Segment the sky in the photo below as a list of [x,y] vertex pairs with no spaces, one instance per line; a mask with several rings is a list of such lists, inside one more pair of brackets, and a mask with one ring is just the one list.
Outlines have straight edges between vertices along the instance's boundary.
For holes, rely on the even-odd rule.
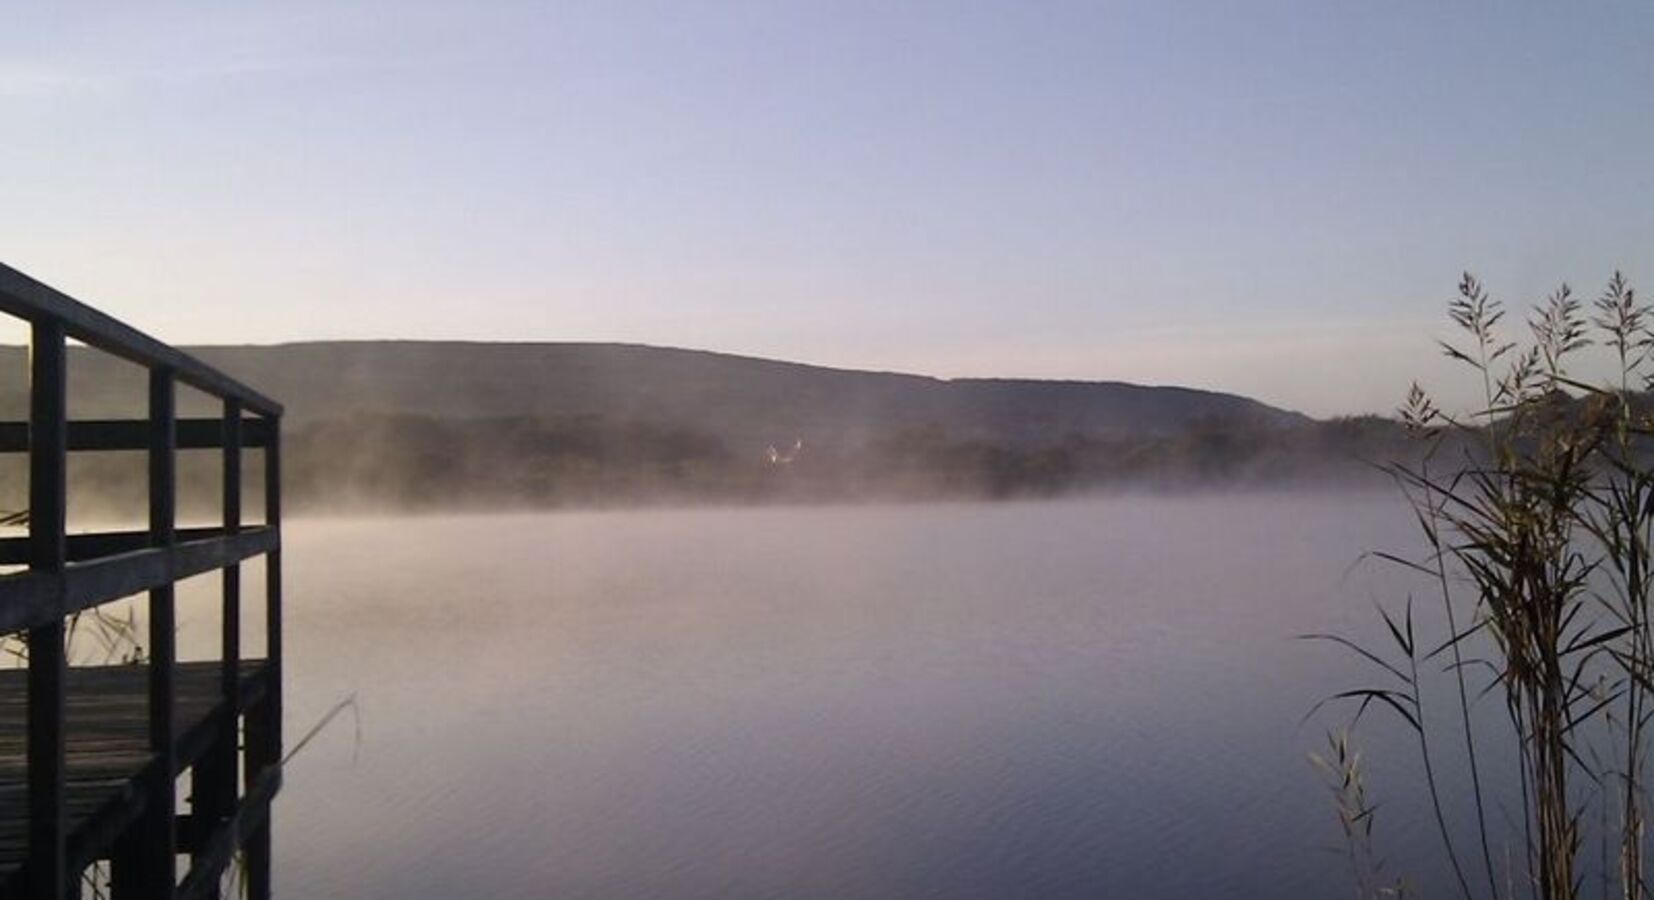
[[426,3],[0,3],[0,259],[173,344],[381,338],[638,342],[930,375],[1104,379],[1225,389],[1317,415],[1392,410],[1414,377],[1451,399],[1466,383],[1434,351],[1460,271],[1471,270],[1518,312],[1564,282],[1593,297],[1616,268],[1654,291],[1654,10],[1647,2],[1070,2]]

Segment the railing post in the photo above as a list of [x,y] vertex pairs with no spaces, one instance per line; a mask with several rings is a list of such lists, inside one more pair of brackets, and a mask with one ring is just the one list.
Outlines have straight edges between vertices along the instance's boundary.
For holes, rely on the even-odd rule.
[[[264,476],[266,525],[276,537],[276,546],[268,555],[267,578],[267,656],[274,675],[279,674],[283,660],[281,534],[282,510],[281,431],[279,416],[267,417],[267,441]],[[277,698],[279,705],[281,678],[272,677],[272,696]],[[280,754],[280,739],[278,726],[274,748]]]
[[[147,796],[144,831],[146,836],[145,861],[147,897],[170,900],[174,895],[176,882],[176,790],[177,768],[175,730],[176,618],[174,585],[171,581],[149,593],[149,727],[151,750],[158,771]],[[151,546],[166,547],[176,544],[176,423],[174,374],[166,368],[151,368],[149,380],[149,525]]]
[[[265,523],[276,539],[276,546],[266,555],[266,695],[257,715],[249,715],[247,726],[246,784],[249,788],[266,767],[280,764],[282,749],[282,641],[281,458],[280,418],[272,415],[266,417],[267,439],[264,455],[264,483]],[[271,895],[272,813],[248,839],[245,845],[248,893],[251,900],[269,900]]]
[[[28,772],[30,896],[36,900],[62,900],[69,892],[75,874],[67,872],[65,837],[66,820],[65,689],[67,662],[64,620],[60,617],[53,623],[28,630],[27,767]],[[29,502],[30,569],[40,572],[62,572],[66,563],[66,459],[67,455],[66,338],[62,324],[45,318],[33,322],[30,359]]]
[[[232,722],[239,713],[240,675],[240,565],[236,563],[223,568],[222,679],[223,700],[230,712]],[[242,406],[238,400],[229,399],[224,402],[223,421],[223,468],[222,523],[226,535],[238,535],[241,530],[242,506]]]
[[[240,708],[240,565],[234,562],[222,569],[222,616],[220,686],[222,717],[218,733],[206,757],[196,764],[193,780],[193,811],[198,847],[206,835],[228,823],[236,813]],[[238,399],[226,398],[221,421],[222,467],[222,524],[225,535],[235,535],[241,532],[242,494],[242,406]],[[208,898],[219,897],[216,883],[208,888]]]

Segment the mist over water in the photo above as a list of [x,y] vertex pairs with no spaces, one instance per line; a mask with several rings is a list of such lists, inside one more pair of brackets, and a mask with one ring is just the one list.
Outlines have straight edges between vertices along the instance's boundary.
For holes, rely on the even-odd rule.
[[[1350,563],[1366,549],[1412,545],[1406,510],[1384,493],[869,507],[729,509],[295,521],[287,527],[289,742],[346,693],[360,696],[361,746],[344,719],[293,761],[277,811],[279,889],[292,896],[689,898],[1260,897],[1340,895],[1349,889],[1330,803],[1304,756],[1321,744],[1321,725],[1299,721],[1317,699],[1357,678],[1349,656],[1291,639],[1301,631],[1367,629],[1371,598],[1395,585]],[[1383,812],[1380,842],[1426,884],[1437,873],[1432,838],[1409,817],[1412,753],[1393,728],[1375,728],[1370,742]]]

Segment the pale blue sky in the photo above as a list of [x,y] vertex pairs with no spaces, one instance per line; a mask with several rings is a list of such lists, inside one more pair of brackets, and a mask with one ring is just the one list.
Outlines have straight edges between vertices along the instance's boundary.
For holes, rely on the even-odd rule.
[[1504,298],[1525,303],[1565,278],[1592,295],[1616,266],[1654,291],[1654,4],[1624,3],[1041,3],[399,3],[13,4],[0,39],[0,258],[173,342],[243,342],[368,337],[636,341],[931,374],[1100,378],[1219,387],[1316,413],[1391,408],[1413,373],[1440,374],[1429,344],[1461,268],[1476,270]]

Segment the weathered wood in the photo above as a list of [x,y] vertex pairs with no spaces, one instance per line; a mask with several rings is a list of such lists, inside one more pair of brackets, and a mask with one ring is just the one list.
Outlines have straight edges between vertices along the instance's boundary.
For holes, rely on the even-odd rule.
[[[67,448],[71,451],[133,451],[146,450],[148,446],[148,424],[146,420],[80,420],[68,422]],[[177,424],[177,444],[180,449],[217,449],[225,445],[222,419],[178,419]],[[28,424],[24,422],[0,422],[0,453],[22,453],[28,449]],[[242,447],[262,448],[267,444],[268,432],[261,419],[246,419],[243,424]]]
[[262,554],[270,553],[279,547],[279,535],[269,528],[249,528],[236,535],[224,535],[71,563],[58,573],[29,571],[0,577],[0,633],[14,632],[151,589],[159,585],[205,573]]
[[[66,870],[66,774],[65,727],[67,664],[64,621],[60,615],[49,621],[33,621],[27,637],[29,656],[27,679],[27,736],[28,846],[30,854],[40,861],[31,874],[28,889],[34,900],[63,900],[73,873]],[[52,321],[37,321],[32,328],[30,375],[30,565],[32,574],[52,578],[64,570],[67,559],[66,437],[67,403],[66,338],[62,325]]]
[[[196,815],[211,819],[210,836],[222,838],[222,849],[217,842],[191,851],[192,863],[182,893],[186,896],[199,896],[207,900],[219,900],[217,875],[240,842],[235,822],[237,799],[240,656],[240,565],[231,563],[222,570],[221,684],[223,713],[214,751],[194,769]],[[242,498],[242,413],[240,404],[233,399],[225,401],[223,412],[222,496],[223,530],[228,534],[240,533]],[[216,858],[221,848],[224,856]]]
[[279,420],[270,419],[268,425],[271,441],[264,454],[265,466],[264,476],[265,528],[274,537],[266,567],[267,607],[266,639],[267,653],[273,672],[272,710],[270,715],[274,725],[274,759],[279,759],[281,748],[281,670],[283,657],[282,648],[283,575],[280,536],[282,513],[282,469],[279,434]]
[[[269,694],[261,708],[247,719],[246,779],[249,787],[268,769],[279,767],[282,756],[283,701],[282,696],[282,561],[279,541],[282,513],[280,434],[280,420],[271,417],[268,421],[270,438],[264,457],[265,526],[278,534],[277,546],[269,553],[266,566],[266,648],[270,669]],[[272,895],[272,867],[273,853],[271,824],[268,819],[246,836],[245,847],[247,887],[250,900],[269,900]]]
[[248,789],[235,815],[221,827],[214,830],[193,857],[191,867],[178,891],[178,900],[200,900],[218,895],[219,880],[237,848],[259,834],[267,834],[271,802],[280,786],[282,771],[278,765],[263,769]]
[[[120,859],[122,833],[136,833],[147,800],[159,782],[155,759],[148,746],[147,670],[143,665],[77,667],[69,670],[66,711],[67,809],[66,860],[73,871],[101,858]],[[25,729],[23,705],[18,701],[23,672],[6,670],[0,676],[0,716],[0,896],[12,896],[25,877],[27,848],[21,837],[29,824],[21,777]],[[224,723],[217,662],[180,663],[177,670],[176,757],[182,766],[194,765],[212,751]],[[257,708],[268,694],[267,671],[263,661],[247,661],[242,665],[239,701],[243,708]]]
[[149,368],[171,369],[180,381],[219,397],[237,397],[251,410],[263,415],[280,416],[282,405],[213,368],[10,267],[0,264],[0,312],[33,322],[55,322],[67,335],[91,346]]
[[[67,535],[67,553],[69,564],[146,549],[150,546],[149,532],[145,530],[133,530],[74,534]],[[0,565],[26,565],[31,557],[28,538],[0,538]],[[180,547],[224,536],[229,533],[219,525],[176,529],[176,538]],[[244,525],[242,530],[253,531],[263,527],[259,525],[247,530]]]
[[110,853],[110,894],[116,898],[127,898],[141,895],[143,888],[143,846],[142,833],[134,830],[119,831]]
[[[281,713],[280,406],[205,365],[0,264],[0,313],[26,318],[33,326],[29,423],[0,423],[0,453],[28,451],[31,460],[29,537],[0,539],[0,566],[28,566],[26,571],[0,575],[0,633],[27,632],[28,670],[0,673],[0,897],[78,898],[81,870],[98,859],[109,859],[113,900],[175,897],[178,849],[192,855],[185,896],[216,900],[218,876],[239,846],[247,850],[249,894],[267,900],[270,890],[270,802],[280,785]],[[145,450],[148,458],[149,518],[146,530],[67,536],[67,454],[82,450]],[[144,421],[66,420],[66,341],[71,338],[138,363],[149,376],[149,413]],[[66,618],[96,605],[147,591],[150,600],[145,664],[94,668],[69,668],[64,640]],[[222,571],[223,605],[222,655],[218,661],[180,665],[176,659],[175,583],[216,569]],[[180,447],[223,449],[222,525],[215,528],[177,530],[177,453]],[[267,661],[242,661],[240,562],[266,553]],[[247,445],[265,449],[266,522],[255,528],[242,526],[242,458]],[[176,385],[199,387],[225,401],[220,418],[178,421]],[[176,815],[177,779],[187,769],[196,786],[187,817]],[[246,764],[242,767],[236,742],[244,719],[247,733]],[[246,771],[247,789],[238,801],[237,770]]]
[[[243,418],[240,403],[232,399],[225,402],[223,417],[222,496],[222,526],[224,535],[235,535],[241,532],[242,502],[242,456]],[[239,670],[240,648],[240,568],[238,563],[230,563],[223,568],[222,583],[222,607],[221,653],[226,699],[233,707]]]
[[[176,792],[172,787],[178,773],[174,739],[176,644],[175,582],[170,578],[149,591],[149,745],[166,789],[153,791],[147,799],[143,827],[147,838],[144,850],[145,895],[153,900],[172,900],[176,886]],[[176,539],[176,448],[174,372],[167,369],[151,369],[149,384],[149,530],[153,546],[170,550]]]

